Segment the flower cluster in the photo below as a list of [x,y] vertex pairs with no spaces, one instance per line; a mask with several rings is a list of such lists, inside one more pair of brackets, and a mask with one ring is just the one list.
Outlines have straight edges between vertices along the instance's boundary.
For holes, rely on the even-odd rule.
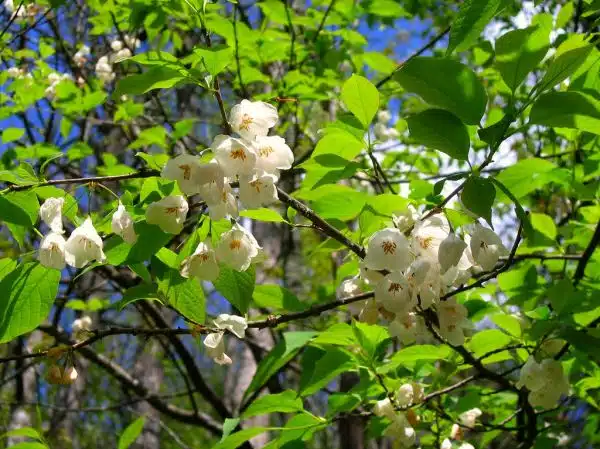
[[203,342],[209,356],[217,363],[221,365],[231,364],[232,362],[231,358],[225,353],[225,346],[224,335],[227,330],[239,338],[244,338],[247,327],[247,322],[245,318],[238,316],[225,314],[221,314],[213,321],[214,327],[221,331],[208,334],[205,338]]
[[550,358],[544,359],[539,364],[533,356],[530,356],[521,370],[520,377],[517,387],[526,387],[529,391],[528,399],[532,406],[547,409],[556,406],[562,395],[568,395],[569,391],[569,382],[563,370],[562,364],[557,360]]
[[[289,169],[293,161],[293,153],[283,138],[276,136],[267,136],[269,129],[273,127],[278,119],[277,109],[267,103],[244,101],[233,107],[229,119],[232,128],[240,137],[221,135],[216,136],[211,146],[214,158],[203,164],[199,157],[186,154],[176,156],[165,165],[161,173],[162,178],[176,181],[182,193],[188,196],[197,195],[206,203],[210,219],[238,218],[239,205],[231,183],[238,181],[239,188],[237,195],[245,208],[255,208],[271,204],[277,200],[276,184],[280,170]],[[192,255],[184,260],[181,267],[182,276],[211,281],[219,276],[219,261],[239,271],[245,271],[261,253],[261,249],[253,235],[239,224],[235,224],[231,230],[223,234],[214,249],[209,241],[200,243]],[[150,204],[146,211],[147,223],[159,225],[164,232],[178,234],[182,230],[189,208],[186,198],[181,195],[172,195]]]
[[111,49],[111,52],[99,58],[95,67],[96,76],[105,84],[113,81],[116,75],[113,69],[113,65],[117,62],[121,61],[132,56],[132,49],[139,47],[141,43],[138,39],[133,36],[125,35],[123,41],[117,39],[112,41],[110,45]]
[[378,141],[384,142],[395,139],[399,138],[399,133],[397,129],[393,127],[389,127],[388,125],[391,120],[391,113],[387,110],[380,110],[377,115],[377,121],[373,128],[374,135]]
[[[89,217],[85,219],[82,225],[73,230],[68,239],[64,238],[62,209],[64,204],[64,198],[48,198],[40,208],[40,219],[51,229],[43,238],[40,244],[38,257],[41,264],[49,268],[62,269],[67,265],[77,268],[81,268],[91,261],[103,262],[106,258],[103,251],[103,242]],[[112,223],[112,229],[115,234],[120,235],[125,239],[134,239],[133,221],[120,202],[119,207],[113,216]]]
[[360,276],[345,281],[338,290],[338,297],[350,297],[362,291],[362,282],[372,285],[375,295],[374,301],[366,301],[361,304],[360,318],[368,322],[375,322],[379,312],[390,319],[390,333],[406,344],[427,340],[427,329],[422,318],[414,312],[418,308],[422,310],[434,308],[438,318],[438,331],[452,346],[464,343],[465,332],[470,326],[466,308],[453,299],[439,300],[451,288],[465,283],[474,271],[491,270],[502,256],[508,253],[498,236],[491,230],[476,223],[463,240],[451,230],[449,222],[440,213],[419,221],[416,209],[410,207],[401,214],[393,218],[394,226],[383,229],[373,234],[368,240],[365,259],[362,263]]
[[392,422],[386,430],[385,434],[395,440],[401,448],[413,446],[416,439],[416,433],[413,427],[417,422],[416,418],[410,410],[406,413],[397,410],[397,408],[403,409],[422,402],[423,398],[423,391],[420,385],[413,383],[408,383],[402,385],[396,394],[394,403],[388,398],[378,401],[373,408],[373,412],[376,416],[388,418]]
[[91,55],[90,49],[88,46],[84,45],[73,55],[73,60],[74,64],[78,67],[83,67],[89,59]]
[[42,7],[34,3],[26,4],[22,4],[15,6],[14,0],[4,0],[3,4],[5,9],[11,14],[10,20],[14,20],[16,22],[20,22],[28,18],[35,17],[38,13],[42,11]]
[[56,88],[62,81],[69,80],[73,79],[71,75],[67,73],[60,74],[55,72],[51,72],[47,77],[47,80],[49,84],[45,91],[45,94],[48,99],[51,100],[55,97],[56,92]]

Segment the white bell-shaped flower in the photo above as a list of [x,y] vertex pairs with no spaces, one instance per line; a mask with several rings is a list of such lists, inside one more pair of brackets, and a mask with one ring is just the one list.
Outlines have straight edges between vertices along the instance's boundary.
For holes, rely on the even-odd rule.
[[488,271],[493,269],[501,256],[505,256],[508,255],[508,251],[496,233],[490,229],[484,227],[477,223],[474,230],[471,234],[470,243],[470,248],[473,259],[483,270]]
[[85,315],[73,321],[72,328],[72,334],[75,340],[82,340],[87,338],[92,326],[92,320],[90,316]]
[[413,261],[406,271],[406,277],[409,284],[411,288],[415,289],[417,288],[426,281],[429,272],[431,268],[431,263],[427,260],[422,258],[418,258]]
[[413,300],[410,292],[410,288],[405,276],[399,272],[392,272],[385,277],[375,288],[375,298],[387,311],[397,314],[404,314],[410,311],[416,304]]
[[457,448],[460,449],[475,449],[475,447],[469,443],[465,442],[464,442]]
[[182,263],[180,269],[180,273],[184,278],[194,277],[203,281],[214,281],[219,277],[220,270],[214,250],[213,250],[209,241],[199,243],[193,254],[185,258]]
[[219,329],[228,330],[239,338],[245,338],[245,332],[248,326],[247,321],[244,317],[234,315],[224,314],[220,314],[214,321],[214,325]]
[[235,178],[236,175],[249,176],[252,174],[256,164],[256,155],[253,149],[242,140],[225,135],[219,135],[215,137],[211,147],[216,159],[224,173],[228,177]]
[[65,248],[66,242],[64,238],[61,234],[54,232],[49,232],[42,240],[40,244],[38,257],[41,264],[46,267],[60,270],[64,268],[66,263],[65,260]]
[[276,176],[265,173],[259,175],[255,175],[250,178],[240,178],[239,191],[239,196],[240,200],[245,207],[249,209],[254,209],[269,205],[277,201],[278,197],[277,190],[275,183],[277,180]]
[[445,273],[449,268],[457,265],[462,257],[467,244],[454,233],[451,233],[440,243],[438,255],[438,259],[441,269],[441,273]]
[[[339,300],[347,299],[360,294],[364,292],[363,287],[363,283],[361,279],[357,276],[344,280],[339,286],[336,291],[336,298]],[[361,301],[356,301],[348,304],[348,308],[353,315],[358,315],[365,305],[366,300]]]
[[519,380],[516,385],[519,389],[524,386],[528,389],[532,391],[538,390],[542,388],[546,382],[546,380],[542,373],[541,365],[537,362],[533,356],[530,356],[525,363],[521,369],[520,374]]
[[377,121],[381,123],[386,124],[390,121],[392,117],[390,111],[385,109],[383,109],[377,112]]
[[367,284],[374,285],[378,284],[385,276],[379,271],[367,268],[363,259],[359,263],[359,275]]
[[[215,221],[230,217],[233,218],[237,218],[239,213],[237,200],[233,194],[229,184],[225,184],[222,189],[220,189],[219,194],[214,202],[214,193],[206,194],[206,197],[211,197],[211,200],[207,202],[210,218]],[[218,188],[213,182],[210,185],[212,189]],[[209,191],[206,188],[204,192]]]
[[466,308],[461,304],[457,303],[453,297],[447,300],[440,302],[437,307],[439,326],[438,330],[441,336],[447,340],[451,345],[458,346],[463,344],[465,339],[464,330],[470,326],[470,323],[467,318],[468,312]]
[[118,40],[113,40],[110,44],[111,49],[115,52],[116,52],[120,51],[123,47],[123,43],[122,41],[117,39]]
[[450,227],[446,217],[440,214],[436,214],[422,221],[416,222],[412,234],[412,248],[416,255],[426,259],[432,263],[438,263],[438,254],[441,243],[446,239],[450,231]]
[[274,126],[278,119],[278,113],[275,107],[267,103],[260,101],[252,102],[245,99],[233,107],[230,114],[229,119],[230,124],[233,130],[245,139],[251,140],[258,136],[266,136],[270,128]]
[[474,428],[476,423],[477,418],[479,418],[482,414],[481,409],[477,408],[472,409],[468,410],[459,415],[459,419],[461,423],[465,426],[470,428]]
[[406,407],[412,404],[415,398],[415,392],[412,384],[408,383],[400,386],[397,392],[396,397],[396,401],[400,407]]
[[365,260],[365,266],[370,269],[377,270],[402,271],[408,267],[413,259],[412,253],[410,252],[409,243],[405,236],[397,229],[393,228],[387,228],[373,234],[368,242]]
[[442,442],[440,446],[440,449],[452,449],[452,442],[447,438],[445,438]]
[[122,48],[122,49],[115,53],[112,59],[113,63],[119,62],[132,56],[132,51],[128,48]]
[[252,142],[256,156],[256,169],[261,170],[267,173],[278,175],[279,170],[286,170],[291,168],[294,160],[294,156],[290,147],[286,144],[285,139],[279,136],[259,136]]
[[88,262],[96,260],[102,263],[106,258],[103,252],[103,243],[101,238],[94,227],[91,218],[87,217],[83,224],[74,230],[69,237],[66,243],[65,248],[66,253],[65,258],[67,264],[76,268],[83,268]]
[[379,401],[374,405],[373,409],[373,413],[377,416],[382,417],[386,417],[391,420],[395,419],[396,413],[394,407],[389,398],[386,397],[385,399]]
[[111,226],[112,232],[122,237],[125,242],[129,244],[134,244],[137,240],[137,235],[134,228],[134,223],[132,217],[127,211],[124,205],[119,201],[117,209],[112,217]]
[[404,314],[397,314],[394,320],[390,322],[389,329],[390,335],[398,338],[403,345],[408,345],[417,342],[425,341],[428,335],[428,331],[422,317],[418,316],[415,312],[411,312]]
[[252,261],[259,253],[260,247],[252,234],[240,225],[236,223],[231,230],[222,234],[219,244],[216,250],[217,258],[224,263],[239,271],[245,271],[250,265]]
[[207,335],[203,341],[205,347],[208,355],[219,365],[227,365],[232,363],[231,359],[225,352],[224,335],[223,331],[218,333],[211,333]]
[[183,196],[179,195],[175,196],[167,196],[156,202],[151,203],[146,210],[145,216],[148,223],[157,225],[165,232],[173,234],[178,234],[183,228],[186,216],[189,208],[187,202]]
[[184,194],[189,195],[193,195],[199,193],[200,182],[199,181],[199,171],[200,165],[198,157],[186,154],[182,154],[168,161],[161,172],[161,176],[166,179],[177,181],[179,187]]
[[417,211],[412,205],[408,205],[406,209],[399,213],[393,215],[392,217],[395,228],[396,227],[402,232],[406,231],[413,226],[418,219],[419,216]]
[[416,441],[416,433],[413,427],[412,427],[403,413],[398,413],[394,418],[391,425],[385,430],[385,435],[393,439],[398,444],[400,448],[408,448],[414,445]]
[[397,139],[400,133],[393,127],[389,127],[383,123],[379,122],[374,125],[373,130],[374,135],[376,139],[382,142],[386,142],[390,140]]
[[64,203],[64,198],[61,197],[57,198],[49,198],[44,201],[40,208],[39,214],[42,221],[48,225],[52,232],[61,234],[64,232],[62,218],[62,210]]

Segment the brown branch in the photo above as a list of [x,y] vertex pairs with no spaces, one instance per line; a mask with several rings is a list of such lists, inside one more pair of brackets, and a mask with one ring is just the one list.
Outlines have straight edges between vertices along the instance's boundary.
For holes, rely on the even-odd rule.
[[588,245],[585,249],[582,255],[573,277],[573,285],[575,286],[584,278],[585,269],[591,258],[595,250],[600,243],[600,220],[596,227],[592,237]]

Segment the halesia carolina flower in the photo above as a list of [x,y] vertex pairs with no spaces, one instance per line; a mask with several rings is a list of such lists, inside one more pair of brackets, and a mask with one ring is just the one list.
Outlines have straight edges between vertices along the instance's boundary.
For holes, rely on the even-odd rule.
[[368,242],[365,260],[365,266],[370,269],[375,270],[403,271],[409,266],[413,258],[409,248],[409,244],[406,238],[398,229],[392,228],[387,228],[373,234]]
[[62,210],[64,203],[64,198],[60,197],[58,198],[49,198],[44,201],[40,208],[39,214],[42,221],[48,225],[52,232],[61,234],[63,233]]
[[60,233],[51,232],[42,239],[40,244],[38,257],[41,264],[46,267],[60,270],[64,268],[66,264],[65,259],[65,248],[66,242],[64,238]]
[[210,242],[200,242],[193,254],[185,258],[181,264],[180,273],[184,278],[194,277],[200,280],[207,281],[214,281],[219,277],[220,269]]
[[285,170],[291,168],[294,160],[294,156],[290,147],[286,144],[285,139],[279,136],[259,136],[252,142],[256,156],[256,169],[278,176],[279,170]]
[[[238,218],[238,207],[237,200],[233,194],[229,184],[225,184],[222,189],[206,194],[206,197],[211,199],[206,201],[208,208],[210,219],[217,221],[229,217],[234,218]],[[203,193],[211,189],[218,189],[215,183],[211,183],[209,189],[203,189]],[[216,195],[216,201],[214,199]]]
[[137,236],[134,229],[134,223],[131,216],[127,211],[122,203],[120,201],[117,208],[112,217],[111,228],[114,233],[122,237],[125,242],[129,244],[134,244],[137,240]]
[[239,271],[246,271],[254,258],[258,256],[260,247],[252,234],[240,225],[236,223],[231,230],[222,234],[220,242],[216,250],[217,258],[224,263]]
[[377,416],[382,417],[386,417],[391,420],[395,419],[396,413],[394,407],[389,398],[386,398],[377,402],[373,408],[373,413]]
[[437,263],[439,258],[438,254],[441,243],[446,239],[450,231],[450,227],[448,221],[443,215],[437,214],[422,221],[416,222],[412,235],[412,246],[413,250],[417,256],[424,258],[433,263]]
[[470,246],[472,256],[475,262],[482,267],[483,270],[488,271],[493,269],[501,256],[505,256],[508,255],[508,251],[496,233],[490,229],[484,227],[476,223],[474,232],[471,233]]
[[459,417],[459,419],[463,425],[470,428],[474,428],[477,419],[482,415],[482,411],[478,408],[474,408],[462,413]]
[[445,439],[444,439],[440,446],[440,449],[452,449],[452,445],[451,441],[447,438]]
[[447,340],[451,345],[458,346],[463,344],[465,339],[464,330],[470,327],[470,323],[467,317],[467,309],[461,304],[457,303],[453,297],[448,300],[440,302],[437,306],[439,326],[438,330],[441,336]]
[[564,373],[562,365],[559,361],[552,359],[545,359],[539,364],[532,355],[530,356],[521,370],[520,378],[517,387],[526,386],[530,391],[528,398],[530,403],[535,407],[540,407],[547,409],[554,407],[558,402],[562,395],[568,395],[570,388],[568,380]]
[[[362,283],[361,279],[357,276],[344,280],[336,290],[336,298],[339,300],[347,299],[360,294],[364,292],[362,287]],[[349,309],[353,315],[358,315],[366,303],[366,299],[361,301],[356,301],[347,305]]]
[[379,271],[367,268],[363,259],[359,263],[359,274],[362,279],[368,284],[376,284],[380,282],[384,278],[384,274]]
[[278,113],[275,107],[267,103],[261,101],[253,102],[245,99],[233,107],[229,117],[229,121],[233,130],[245,139],[251,140],[258,136],[266,136],[270,128],[274,126],[278,119]]
[[224,335],[223,331],[218,333],[211,333],[206,336],[203,342],[209,356],[218,364],[223,365],[227,365],[232,363],[231,359],[225,352]]
[[90,55],[90,51],[89,47],[84,45],[73,55],[73,62],[74,62],[76,66],[81,67],[86,63],[88,58]]
[[214,325],[219,329],[228,330],[239,338],[244,338],[246,329],[248,328],[247,321],[244,317],[226,314],[220,314],[214,321]]
[[189,195],[193,195],[199,193],[200,184],[199,179],[199,171],[200,165],[198,157],[186,154],[182,154],[168,161],[161,172],[161,176],[166,179],[177,181],[179,187],[184,194]]
[[74,230],[71,234],[65,245],[66,257],[65,257],[67,264],[76,268],[82,268],[89,262],[94,260],[102,262],[106,259],[103,249],[103,243],[101,238],[98,234],[92,223],[91,218],[88,217],[83,224]]
[[249,176],[252,174],[256,164],[256,154],[250,145],[246,144],[243,140],[224,135],[217,135],[211,146],[216,159],[224,173],[228,177],[235,178],[236,175]]
[[416,440],[416,433],[413,427],[412,427],[403,413],[398,413],[394,418],[391,425],[385,430],[385,435],[393,439],[399,443],[400,447],[408,448],[414,445]]
[[147,208],[145,216],[148,223],[157,225],[165,232],[173,234],[178,234],[183,228],[184,223],[188,210],[188,204],[183,196],[178,195],[176,196],[167,196],[156,202],[151,203]]
[[412,299],[408,282],[403,274],[399,272],[392,272],[385,277],[375,288],[375,298],[387,311],[397,314],[404,314],[410,311],[416,304]]
[[114,54],[113,59],[113,63],[122,61],[123,60],[131,57],[132,53],[130,49],[128,48],[123,48]]
[[382,142],[386,142],[390,140],[397,139],[400,134],[397,129],[393,128],[394,127],[389,127],[383,123],[379,122],[374,125],[373,130],[376,139]]
[[110,43],[110,45],[111,49],[115,52],[116,52],[120,51],[123,47],[123,42],[120,40],[115,40]]
[[92,323],[92,318],[86,315],[73,321],[72,327],[72,331],[73,337],[77,340],[81,340],[86,338],[88,333],[91,329]]
[[419,216],[416,209],[410,204],[405,210],[397,214],[394,214],[392,219],[395,227],[397,227],[401,232],[405,232],[414,225]]
[[458,449],[475,449],[475,447],[469,443],[464,442],[464,443],[461,444]]
[[438,255],[438,259],[441,269],[441,273],[445,273],[449,268],[458,265],[466,247],[467,246],[465,242],[453,233],[451,233],[440,243]]
[[392,117],[390,111],[385,109],[383,110],[378,111],[377,116],[377,121],[381,123],[386,124],[390,121]]
[[399,406],[404,407],[411,405],[413,403],[415,396],[415,392],[412,384],[408,383],[400,386],[397,392],[396,396],[396,400]]
[[239,196],[240,200],[245,207],[249,209],[254,209],[269,205],[277,201],[278,197],[277,190],[275,183],[278,179],[273,175],[264,173],[259,175],[255,175],[247,179],[240,178]]
[[426,340],[428,335],[428,331],[422,317],[418,316],[415,312],[410,312],[405,314],[397,314],[394,320],[390,323],[389,328],[390,335],[398,338],[403,345],[408,345],[417,342],[422,342]]

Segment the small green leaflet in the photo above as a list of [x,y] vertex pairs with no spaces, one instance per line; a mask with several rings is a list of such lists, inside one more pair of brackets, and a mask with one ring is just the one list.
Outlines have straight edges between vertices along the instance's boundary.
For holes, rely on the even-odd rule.
[[118,444],[118,449],[128,449],[137,439],[141,433],[143,429],[145,422],[145,417],[141,416],[126,427],[119,439]]
[[341,91],[341,99],[347,107],[362,124],[365,129],[369,126],[379,107],[379,93],[373,84],[368,80],[361,76],[353,74],[344,84]]

